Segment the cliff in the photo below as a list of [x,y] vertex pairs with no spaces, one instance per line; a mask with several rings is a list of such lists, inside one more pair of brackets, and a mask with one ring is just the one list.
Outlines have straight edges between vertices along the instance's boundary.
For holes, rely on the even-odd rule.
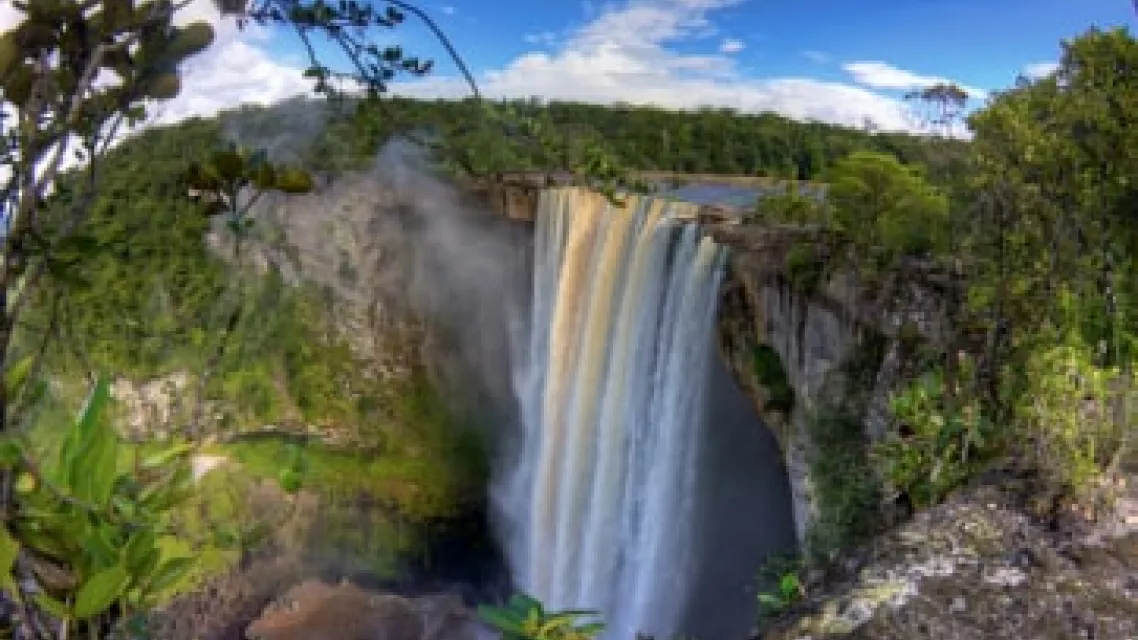
[[[824,231],[812,228],[742,223],[742,212],[725,206],[702,206],[696,222],[720,244],[730,249],[730,259],[720,302],[718,332],[719,353],[781,445],[792,488],[797,534],[802,541],[819,515],[817,488],[812,467],[825,454],[811,425],[821,410],[841,405],[856,412],[860,430],[843,444],[867,450],[870,443],[885,432],[887,402],[917,344],[924,351],[943,352],[952,335],[951,319],[959,299],[959,280],[935,266],[912,260],[892,270],[867,277],[849,269],[825,269],[829,244]],[[559,180],[523,175],[482,183],[476,190],[487,204],[509,220],[531,220],[535,217],[539,191]],[[850,366],[861,368],[859,381],[852,380]]]

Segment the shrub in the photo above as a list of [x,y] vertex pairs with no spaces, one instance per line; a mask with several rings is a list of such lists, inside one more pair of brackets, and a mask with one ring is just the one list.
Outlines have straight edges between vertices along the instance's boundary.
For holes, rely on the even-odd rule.
[[993,451],[994,427],[981,412],[976,401],[950,402],[946,396],[944,376],[939,369],[922,375],[909,386],[893,396],[889,407],[895,421],[885,439],[873,446],[872,454],[888,485],[897,493],[907,495],[916,507],[927,506],[941,501],[947,493],[969,478]]

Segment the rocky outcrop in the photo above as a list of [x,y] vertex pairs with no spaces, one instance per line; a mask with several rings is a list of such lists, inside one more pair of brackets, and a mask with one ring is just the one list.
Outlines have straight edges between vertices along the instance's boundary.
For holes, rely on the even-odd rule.
[[[840,270],[805,278],[787,266],[795,262],[792,252],[810,251],[815,264],[825,264],[826,239],[820,231],[799,228],[717,224],[704,226],[710,235],[732,250],[720,308],[719,342],[721,355],[779,440],[790,477],[798,534],[802,540],[815,514],[810,467],[816,448],[807,423],[822,404],[841,402],[852,390],[842,368],[855,358],[871,357],[871,388],[862,390],[867,397],[862,407],[866,446],[885,432],[888,399],[901,381],[906,351],[913,341],[942,352],[952,338],[952,319],[959,289],[953,277],[930,265],[912,261],[879,275],[872,283],[851,270]],[[770,363],[761,362],[765,354],[777,356],[777,375],[772,377]],[[790,391],[785,397],[774,397],[783,386]]]
[[[482,410],[485,406],[510,404],[511,309],[523,305],[528,292],[530,225],[490,214],[471,195],[431,176],[414,160],[392,147],[373,170],[337,176],[310,194],[300,196],[266,195],[254,210],[256,237],[248,248],[250,262],[263,269],[272,264],[287,283],[319,291],[340,333],[369,367],[365,374],[381,380],[404,378],[414,365],[425,364],[441,391],[459,405]],[[223,256],[229,248],[218,234],[212,242]]]
[[1069,513],[1063,522],[1041,523],[1029,516],[1018,485],[1023,479],[995,474],[979,485],[957,493],[944,503],[918,514],[909,522],[877,538],[866,547],[847,555],[832,575],[818,577],[806,589],[812,595],[763,631],[762,640],[822,640],[828,638],[859,638],[878,640],[1002,638],[1128,640],[1138,635],[1138,495],[1132,482],[1120,485],[1115,510],[1094,524]]
[[476,640],[484,628],[458,597],[444,595],[410,598],[368,591],[348,583],[333,585],[311,580],[295,586],[267,608],[248,628],[245,636],[251,640],[416,640]]

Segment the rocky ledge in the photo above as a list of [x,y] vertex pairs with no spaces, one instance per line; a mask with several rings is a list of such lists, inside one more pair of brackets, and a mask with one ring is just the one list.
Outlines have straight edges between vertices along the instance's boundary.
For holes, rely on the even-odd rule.
[[247,628],[246,637],[252,640],[432,640],[477,640],[485,630],[457,596],[442,595],[410,598],[367,591],[349,583],[336,585],[310,580],[295,586],[267,608],[260,618]]
[[1002,474],[953,496],[945,503],[916,515],[912,520],[844,558],[830,574],[808,577],[807,593],[816,593],[761,631],[763,640],[818,640],[828,638],[973,640],[979,638],[1132,640],[1138,636],[1138,492],[1133,474],[1116,482],[1114,507],[1093,521],[1068,509],[1041,521],[1023,499],[1022,479]]

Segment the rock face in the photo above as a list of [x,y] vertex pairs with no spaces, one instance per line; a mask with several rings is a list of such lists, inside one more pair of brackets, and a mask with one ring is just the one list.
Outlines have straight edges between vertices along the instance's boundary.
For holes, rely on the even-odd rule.
[[245,636],[251,640],[477,640],[484,629],[458,598],[445,596],[410,598],[370,592],[350,584],[331,585],[315,581],[306,581],[289,590],[283,597],[268,607],[261,617],[248,627]]
[[[468,195],[418,169],[416,161],[393,149],[380,159],[375,171],[341,175],[306,196],[266,195],[253,211],[259,235],[249,248],[254,266],[276,266],[286,282],[321,292],[340,331],[360,357],[371,365],[368,375],[384,379],[406,375],[412,363],[425,365],[447,396],[473,407],[510,404],[509,371],[512,310],[523,305],[528,292],[530,225],[492,215]],[[216,235],[212,243],[225,256],[228,246]]]
[[847,557],[840,576],[830,576],[825,587],[762,633],[763,640],[820,640],[824,638],[861,638],[877,640],[1005,638],[1094,638],[1098,640],[1128,640],[1138,635],[1138,504],[1132,484],[1112,515],[1093,525],[1079,521],[1045,527],[1025,514],[1020,497],[1005,489],[1017,481],[1013,478],[993,478],[984,484],[961,492]]
[[[864,356],[873,344],[872,381],[864,407],[864,438],[866,445],[884,433],[888,398],[900,382],[906,342],[917,341],[935,350],[943,350],[950,339],[956,288],[953,279],[919,262],[907,264],[868,283],[845,271],[812,283],[787,272],[792,250],[813,244],[822,252],[821,233],[806,228],[704,225],[710,235],[733,250],[720,307],[719,343],[721,354],[780,442],[791,482],[798,535],[802,540],[815,514],[809,462],[815,450],[806,422],[823,403],[838,402],[851,391],[841,369],[854,358]],[[760,360],[764,352],[777,356],[780,379],[774,379]],[[776,399],[778,387],[785,384],[791,395]]]

